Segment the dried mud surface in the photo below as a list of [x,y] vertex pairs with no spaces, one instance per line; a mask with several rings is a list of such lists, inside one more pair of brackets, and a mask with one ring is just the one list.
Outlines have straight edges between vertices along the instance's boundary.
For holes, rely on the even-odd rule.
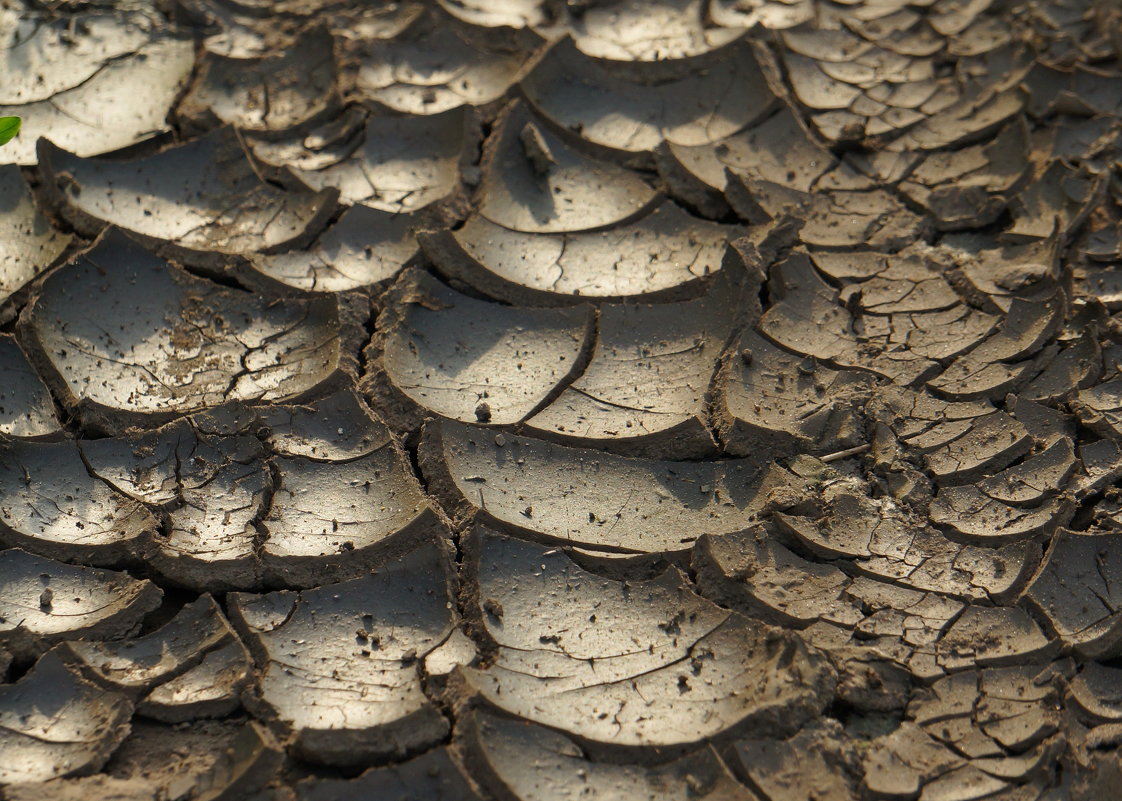
[[442,0],[370,4],[351,0],[9,0],[0,4],[0,113],[23,117],[22,136],[0,149],[0,799],[7,801],[577,801],[1117,801],[1122,770],[1122,12],[1115,0]]

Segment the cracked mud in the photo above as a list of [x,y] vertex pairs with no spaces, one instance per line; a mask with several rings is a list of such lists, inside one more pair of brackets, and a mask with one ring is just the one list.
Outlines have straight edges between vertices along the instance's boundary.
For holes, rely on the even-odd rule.
[[445,0],[372,4],[343,0],[11,0],[0,7],[0,114],[23,117],[23,133],[0,149],[0,796],[5,801],[577,801],[1117,801],[1122,767],[1122,11],[1114,0]]

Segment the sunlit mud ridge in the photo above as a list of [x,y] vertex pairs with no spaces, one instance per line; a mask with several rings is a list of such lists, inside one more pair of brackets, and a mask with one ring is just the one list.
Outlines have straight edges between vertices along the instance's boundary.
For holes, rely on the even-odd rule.
[[0,149],[0,801],[1117,801],[1122,795],[1122,5],[1112,0],[215,0],[0,1],[0,116],[22,117],[22,133]]

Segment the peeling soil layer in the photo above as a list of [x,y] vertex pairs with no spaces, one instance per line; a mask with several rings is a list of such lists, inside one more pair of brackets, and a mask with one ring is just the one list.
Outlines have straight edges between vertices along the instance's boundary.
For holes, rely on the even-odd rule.
[[23,118],[23,134],[0,149],[0,801],[1117,801],[1122,783],[1122,6],[1113,0],[119,0],[0,2],[0,114]]

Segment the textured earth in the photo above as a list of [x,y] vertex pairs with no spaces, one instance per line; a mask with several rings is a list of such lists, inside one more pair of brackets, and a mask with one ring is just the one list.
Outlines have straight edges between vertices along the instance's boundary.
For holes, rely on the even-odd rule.
[[23,134],[0,150],[0,792],[4,801],[686,801],[1117,801],[1122,770],[1122,6],[1111,0],[455,0],[389,3],[330,0],[5,1],[0,6],[0,114],[23,117]]

